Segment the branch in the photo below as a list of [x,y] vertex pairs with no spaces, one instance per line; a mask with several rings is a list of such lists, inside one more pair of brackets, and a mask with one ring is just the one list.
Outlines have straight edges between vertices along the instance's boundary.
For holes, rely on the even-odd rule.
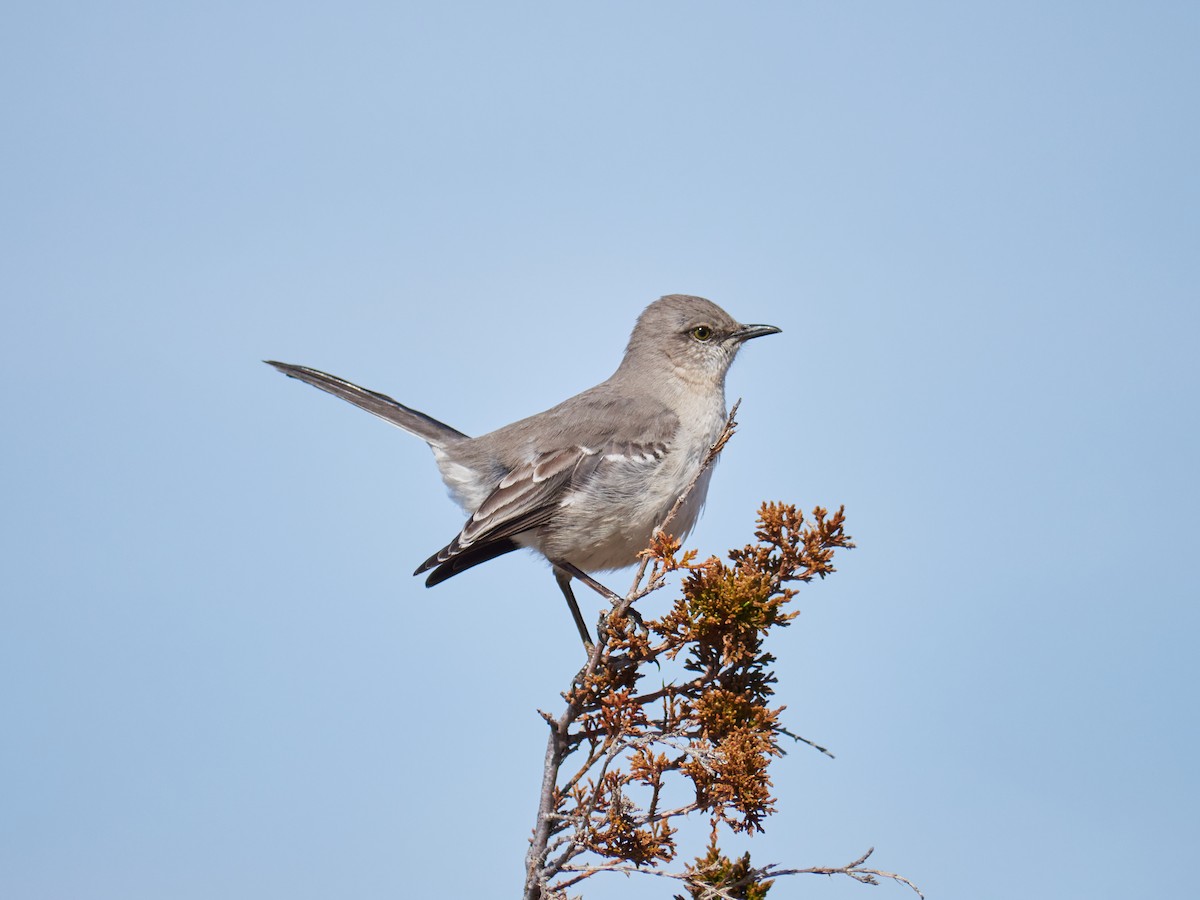
[[818,744],[811,740],[799,735],[795,734],[782,726],[777,725],[773,728],[776,733],[784,735],[790,738],[794,741],[806,744],[833,760],[837,757],[827,748]]
[[715,885],[696,880],[696,872],[672,872],[635,866],[616,861],[592,866],[564,866],[562,871],[576,873],[573,877],[560,883],[559,887],[566,888],[600,872],[618,872],[628,875],[641,874],[676,880],[685,883],[688,887],[702,891],[700,898],[727,898],[731,900],[740,900],[739,889],[766,879],[805,874],[832,876],[844,875],[864,884],[879,885],[879,879],[890,880],[908,887],[923,900],[925,896],[912,881],[898,874],[876,869],[862,868],[874,851],[872,847],[861,856],[849,864],[837,867],[813,867],[797,869],[782,869],[773,864],[750,870],[745,876],[725,884]]
[[842,867],[813,867],[801,869],[780,869],[774,864],[769,864],[756,871],[757,877],[777,877],[800,874],[813,874],[830,876],[837,875],[844,875],[865,884],[877,885],[880,878],[897,882],[906,886],[924,900],[924,893],[909,879],[896,873],[861,867],[874,852],[873,846],[856,860]]

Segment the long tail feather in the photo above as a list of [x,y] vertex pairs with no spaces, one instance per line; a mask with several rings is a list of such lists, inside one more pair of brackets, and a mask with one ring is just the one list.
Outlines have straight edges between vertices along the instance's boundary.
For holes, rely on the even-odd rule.
[[431,445],[437,447],[444,447],[469,437],[465,434],[421,412],[405,406],[387,395],[369,390],[327,373],[306,367],[269,360],[263,361],[290,377],[295,378],[349,402],[421,438]]

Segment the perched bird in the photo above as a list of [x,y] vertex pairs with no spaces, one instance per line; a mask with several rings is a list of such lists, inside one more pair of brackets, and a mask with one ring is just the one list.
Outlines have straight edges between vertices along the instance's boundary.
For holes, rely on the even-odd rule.
[[[781,331],[771,325],[741,325],[709,299],[669,294],[650,304],[638,318],[619,368],[605,381],[545,411],[474,438],[393,399],[315,369],[274,361],[266,362],[285,374],[342,398],[428,442],[447,487],[470,518],[456,537],[417,567],[414,575],[431,570],[425,584],[430,587],[481,563],[526,546],[549,559],[585,646],[591,641],[569,582],[574,576],[611,599],[615,596],[588,573],[630,566],[696,473],[726,423],[724,384],[727,371],[744,341]],[[672,530],[681,538],[693,528],[705,499],[710,473],[705,470],[672,522]]]

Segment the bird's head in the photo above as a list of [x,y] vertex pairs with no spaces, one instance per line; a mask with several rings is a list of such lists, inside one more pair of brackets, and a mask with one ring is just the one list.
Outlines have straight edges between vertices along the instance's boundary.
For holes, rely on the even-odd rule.
[[726,373],[741,346],[750,339],[780,332],[779,328],[771,325],[741,324],[714,303],[704,298],[686,295],[667,295],[649,305],[640,315],[630,338],[622,368],[633,366],[640,371],[676,376],[690,382],[715,382],[722,385]]

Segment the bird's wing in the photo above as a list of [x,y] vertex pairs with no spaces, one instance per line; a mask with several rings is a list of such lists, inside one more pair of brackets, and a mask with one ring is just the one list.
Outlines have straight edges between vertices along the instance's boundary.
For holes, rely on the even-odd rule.
[[[425,561],[413,574],[418,574],[468,553],[480,555],[479,563],[500,554],[487,552],[483,549],[497,543],[511,544],[514,536],[549,523],[573,489],[591,479],[606,466],[618,464],[656,466],[665,456],[669,447],[665,441],[641,442],[609,442],[599,446],[576,445],[541,454],[532,461],[510,471],[466,523],[459,535],[445,547]],[[470,565],[466,565],[449,574],[456,574]]]

